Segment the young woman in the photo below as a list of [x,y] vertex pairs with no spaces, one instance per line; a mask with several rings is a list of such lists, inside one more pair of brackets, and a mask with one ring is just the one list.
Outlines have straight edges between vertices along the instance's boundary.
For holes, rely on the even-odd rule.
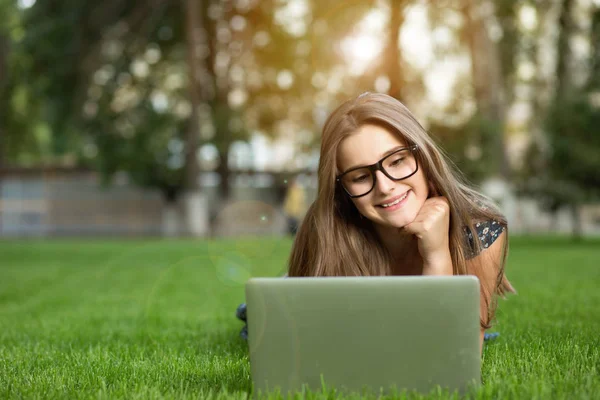
[[288,276],[445,275],[475,275],[480,279],[481,295],[480,323],[482,345],[485,331],[491,326],[496,306],[496,298],[514,290],[504,275],[508,244],[506,219],[490,200],[467,185],[458,172],[407,108],[394,98],[383,94],[366,93],[343,104],[333,112],[326,122],[323,130],[318,173],[318,194],[301,224],[294,243],[289,262]]

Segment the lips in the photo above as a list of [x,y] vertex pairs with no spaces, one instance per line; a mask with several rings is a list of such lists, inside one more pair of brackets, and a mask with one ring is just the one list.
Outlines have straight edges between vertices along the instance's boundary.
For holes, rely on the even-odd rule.
[[398,196],[388,199],[381,203],[376,206],[378,207],[387,208],[383,206],[385,205],[384,204],[388,205],[393,203],[399,199],[401,199],[407,196],[410,190]]

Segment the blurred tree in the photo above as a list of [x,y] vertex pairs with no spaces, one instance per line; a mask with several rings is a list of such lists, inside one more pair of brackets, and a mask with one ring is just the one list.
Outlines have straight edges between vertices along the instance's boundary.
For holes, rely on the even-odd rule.
[[600,9],[596,8],[593,14],[590,32],[591,54],[589,58],[589,78],[584,86],[576,86],[571,78],[571,69],[573,53],[569,45],[570,39],[575,29],[572,16],[573,4],[571,0],[562,0],[559,20],[559,34],[557,42],[556,88],[553,100],[547,111],[543,126],[545,134],[544,142],[534,141],[528,150],[521,183],[521,193],[534,196],[540,200],[545,208],[554,212],[564,207],[569,207],[573,218],[573,235],[576,239],[581,237],[582,231],[579,209],[582,204],[600,199],[600,136],[595,133],[600,123],[600,87],[597,76],[598,62],[600,55]]
[[81,55],[73,61],[78,69],[74,87],[70,93],[63,94],[63,101],[72,103],[64,107],[62,113],[80,138],[79,155],[81,162],[100,172],[105,183],[109,185],[116,173],[123,172],[137,185],[160,189],[167,202],[175,202],[185,186],[185,132],[190,120],[188,93],[185,87],[185,47],[182,39],[184,32],[183,16],[180,4],[159,0],[153,0],[152,4],[141,2],[125,5],[114,3],[85,8],[77,21],[85,26],[89,33]]
[[497,124],[489,120],[482,118],[477,114],[466,121],[453,126],[437,119],[430,119],[429,130],[440,143],[450,158],[467,180],[476,184],[480,184],[497,173],[497,167],[493,164],[493,160],[498,158],[497,138],[499,134]]
[[[9,98],[7,91],[8,81],[9,83],[8,67],[9,45],[9,30],[5,23],[0,26],[0,168],[2,168],[4,161],[4,148],[7,114],[9,109],[9,105],[6,99]],[[9,8],[6,1],[0,1],[0,14],[5,15],[9,15]]]
[[[408,107],[414,109],[426,95],[423,79],[423,71],[417,67],[403,56],[403,51],[401,41],[402,34],[407,14],[410,10],[411,6],[420,5],[419,2],[404,0],[390,0],[385,3],[389,16],[389,20],[385,28],[385,39],[382,52],[373,62],[371,66],[357,83],[369,91],[382,91],[404,103]],[[432,4],[427,6],[431,8]]]
[[[401,53],[399,38],[406,10],[411,3],[407,1],[359,1],[342,2],[330,0],[290,1],[287,6],[276,7],[273,20],[263,19],[263,24],[252,24],[257,29],[253,32],[255,44],[251,63],[246,66],[250,71],[260,66],[268,66],[260,77],[248,76],[249,104],[247,118],[250,127],[277,137],[289,137],[295,134],[295,139],[304,151],[309,151],[319,146],[318,130],[329,112],[340,103],[365,91],[379,91],[386,92],[404,102],[416,101],[424,94],[419,72],[404,62]],[[379,13],[389,16],[380,26],[365,24],[366,20]],[[369,53],[375,49],[365,48],[364,38],[373,39],[373,46],[382,50],[371,58]],[[266,13],[270,6],[267,1],[252,11]],[[364,70],[357,70],[356,64],[366,63]],[[379,36],[373,36],[373,30],[380,32]],[[295,14],[290,9],[301,10]]]
[[588,91],[596,98],[596,105],[598,101],[597,97],[600,90],[600,6],[597,6],[593,11],[591,18],[591,28],[590,41],[592,50],[590,58],[589,69]]
[[186,187],[190,190],[196,189],[198,185],[199,167],[197,158],[200,138],[200,106],[210,98],[210,89],[214,90],[209,74],[206,70],[206,54],[200,50],[208,47],[209,38],[204,28],[204,16],[206,12],[206,1],[184,0],[186,13],[185,19],[187,50],[189,88],[191,107],[191,119],[187,129],[185,144]]
[[[318,1],[308,0],[304,1],[291,1],[286,5],[277,5],[278,2],[262,2],[247,15],[253,22],[250,36],[253,43],[252,54],[244,65],[248,70],[249,110],[248,121],[250,126],[274,136],[290,134],[287,123],[291,122],[297,131],[306,130],[315,131],[314,112],[319,107],[330,108],[342,98],[355,94],[358,88],[346,84],[347,68],[340,45],[341,41],[352,33],[355,26],[375,4],[373,0],[361,2],[342,2],[331,0]],[[251,70],[260,71],[262,76],[252,75]],[[271,18],[264,17],[272,14]]]
[[48,123],[52,133],[50,137],[52,154],[72,159],[76,151],[84,143],[80,134],[81,106],[85,100],[89,86],[94,80],[95,74],[103,62],[102,54],[103,35],[120,20],[132,31],[147,30],[147,24],[153,22],[149,17],[150,11],[143,8],[154,5],[161,11],[161,2],[155,0],[151,3],[110,1],[104,3],[48,0],[37,2],[30,8],[22,10],[23,20],[23,36],[18,42],[19,53],[29,55],[29,64],[24,66],[22,79],[43,102],[42,119]]
[[383,64],[387,66],[387,75],[390,81],[390,86],[388,90],[389,95],[396,98],[401,101],[405,101],[407,91],[404,82],[405,81],[402,66],[402,58],[400,48],[399,38],[404,19],[404,10],[408,1],[394,0],[389,1],[390,11],[390,20],[388,28],[388,38],[386,47],[382,55]]
[[377,1],[343,2],[331,0],[293,0],[288,2],[262,1],[247,13],[247,19],[251,22],[247,28],[246,40],[250,42],[248,55],[240,57],[240,65],[245,72],[245,86],[248,96],[244,120],[248,130],[259,132],[274,140],[282,140],[294,146],[295,150],[293,159],[286,165],[286,169],[292,170],[308,168],[314,161],[314,152],[320,145],[320,129],[328,113],[341,102],[365,90],[372,90],[374,78],[368,79],[368,83],[363,85],[361,80],[364,76],[354,76],[348,73],[352,62],[345,57],[342,42],[357,31],[356,27],[365,16],[376,7]]
[[[254,12],[255,20],[249,20],[248,13],[260,7],[254,2],[239,2],[231,0],[212,0],[200,1],[186,0],[185,5],[186,34],[188,69],[192,107],[192,120],[188,137],[188,167],[197,170],[198,155],[197,150],[200,139],[214,143],[217,149],[219,157],[217,170],[220,176],[220,196],[225,201],[229,196],[229,154],[233,141],[248,139],[248,131],[242,120],[247,100],[246,88],[240,76],[240,65],[244,57],[250,53],[251,45],[249,32],[253,24],[260,23],[268,14]],[[197,174],[190,172],[190,179]]]
[[[240,116],[228,107],[228,85],[216,84],[217,92],[211,97],[197,98],[195,86],[191,85],[191,95],[187,92],[188,71],[199,70],[194,58],[186,59],[187,50],[195,50],[192,43],[186,51],[186,32],[195,29],[192,23],[205,30],[206,45],[196,47],[195,54],[208,50],[203,60],[209,83],[228,76],[228,69],[218,65],[220,51],[221,60],[230,56],[226,50],[232,41],[227,26],[235,13],[231,1],[171,2],[162,0],[123,2],[115,0],[106,2],[59,2],[48,0],[23,11],[23,37],[17,41],[20,56],[27,57],[28,64],[21,63],[23,77],[13,80],[36,94],[35,98],[43,102],[43,117],[50,124],[53,154],[77,154],[81,162],[98,170],[108,184],[118,171],[126,172],[135,183],[160,189],[169,201],[175,200],[185,185],[197,181],[197,155],[198,135],[203,135],[203,140],[216,142],[221,155],[221,164],[226,170],[228,145],[237,137],[230,135],[230,122]],[[191,4],[200,14],[193,18],[184,9]],[[237,136],[244,136],[244,130],[237,125]],[[217,26],[226,33],[217,36]],[[191,173],[185,178],[186,164]]]
[[573,21],[573,0],[560,0],[561,7],[558,22],[557,57],[556,70],[556,75],[555,98],[566,95],[573,90],[569,67],[572,57],[572,52],[569,44],[575,29],[575,25]]
[[40,144],[43,134],[38,119],[40,112],[40,103],[35,95],[35,91],[25,78],[25,70],[30,63],[31,57],[20,49],[18,41],[24,35],[20,14],[15,0],[0,0],[0,13],[3,17],[0,21],[0,163],[5,165],[17,163],[29,164],[42,161],[44,157]]
[[[487,158],[483,161],[494,167],[496,174],[508,180],[510,172],[510,166],[506,155],[505,130],[506,106],[507,102],[506,89],[506,71],[512,71],[513,61],[511,57],[513,48],[513,35],[506,35],[504,50],[501,54],[499,39],[490,38],[491,27],[498,24],[499,11],[512,10],[517,1],[498,1],[491,7],[484,8],[483,4],[474,0],[466,0],[463,6],[464,24],[464,34],[467,41],[470,55],[474,94],[477,110],[470,125],[479,130],[482,138],[496,138],[490,143],[493,147],[492,157]],[[514,21],[514,17],[510,16],[504,20],[507,32],[511,32],[510,26]]]
[[[405,15],[413,2],[406,0],[390,0],[383,2],[375,1],[371,3],[356,5],[356,12],[353,16],[354,21],[343,22],[339,20],[338,24],[354,28],[362,21],[368,18],[369,14],[377,10],[384,11],[387,15],[385,24],[382,28],[382,33],[380,41],[381,51],[369,63],[365,71],[357,76],[352,78],[354,82],[350,86],[355,92],[372,91],[384,92],[409,106],[411,102],[416,103],[420,97],[424,94],[421,79],[421,74],[414,69],[404,58],[402,54],[402,47],[400,42],[401,34],[405,19]],[[341,30],[346,37],[352,34],[352,30]],[[362,48],[362,52],[369,49]]]
[[505,142],[506,130],[507,106],[512,101],[517,48],[520,39],[516,30],[517,18],[515,10],[518,2],[514,0],[504,0],[483,3],[470,0],[450,0],[441,4],[429,2],[428,14],[432,31],[450,36],[449,40],[434,44],[436,59],[457,58],[467,58],[470,63],[470,70],[460,72],[452,91],[452,100],[442,112],[433,114],[430,118],[430,131],[441,143],[468,180],[478,183],[493,176],[509,179],[510,169]]
[[581,237],[582,231],[579,209],[582,204],[600,199],[600,136],[595,132],[600,123],[600,110],[597,105],[591,103],[588,93],[583,92],[566,97],[557,98],[550,108],[546,126],[551,152],[547,155],[545,170],[537,175],[538,181],[532,187],[542,199],[547,208],[554,211],[561,207],[566,206],[571,210],[574,224],[573,233],[575,237]]

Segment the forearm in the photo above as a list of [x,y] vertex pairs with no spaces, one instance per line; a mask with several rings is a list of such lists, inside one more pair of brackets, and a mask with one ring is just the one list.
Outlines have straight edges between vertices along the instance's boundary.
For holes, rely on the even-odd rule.
[[449,249],[447,249],[440,253],[428,257],[423,260],[423,275],[453,275],[453,269],[452,258]]

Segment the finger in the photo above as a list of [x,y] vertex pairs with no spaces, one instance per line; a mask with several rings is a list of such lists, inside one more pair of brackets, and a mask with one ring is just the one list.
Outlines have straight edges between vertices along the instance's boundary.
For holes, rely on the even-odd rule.
[[423,207],[426,203],[428,206],[445,206],[445,207],[449,206],[448,200],[444,197],[440,196],[441,197],[434,197],[426,200],[426,201],[423,205]]
[[402,231],[407,234],[417,236],[415,237],[420,238],[422,234],[422,230],[418,223],[412,223],[408,225],[407,225],[402,228]]
[[425,213],[448,214],[450,210],[449,204],[446,202],[442,200],[434,202],[433,202],[422,208],[423,212],[424,213]]
[[429,219],[436,219],[441,215],[443,215],[443,212],[436,208],[430,208],[418,214],[412,222],[421,222],[425,221]]
[[425,221],[413,221],[413,222],[409,224],[404,226],[404,231],[411,234],[416,235],[419,237],[419,235],[422,235],[425,231]]
[[426,200],[422,206],[420,210],[424,211],[432,209],[436,209],[449,210],[449,204],[446,198],[442,197],[438,197],[434,198],[431,198]]

